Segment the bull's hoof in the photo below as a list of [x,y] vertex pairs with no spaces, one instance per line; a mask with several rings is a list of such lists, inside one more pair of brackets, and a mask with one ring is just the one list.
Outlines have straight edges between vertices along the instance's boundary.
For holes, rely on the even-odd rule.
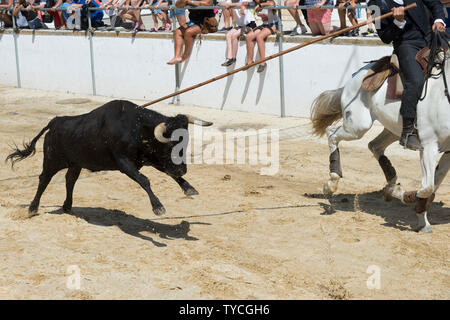
[[199,193],[198,191],[193,188],[189,188],[185,190],[184,193],[187,196],[191,196],[198,195]]
[[71,213],[72,209],[72,207],[70,206],[63,205],[62,209],[64,213]]
[[415,228],[414,227],[414,231],[422,233],[432,233],[432,229],[431,226],[427,225],[428,226],[419,226]]
[[164,207],[160,206],[162,207],[154,208],[153,210],[154,214],[158,216],[160,216],[164,214],[165,214],[166,211]]

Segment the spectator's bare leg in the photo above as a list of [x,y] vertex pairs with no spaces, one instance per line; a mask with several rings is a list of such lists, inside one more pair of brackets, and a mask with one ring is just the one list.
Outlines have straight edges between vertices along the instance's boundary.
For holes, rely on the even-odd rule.
[[240,30],[232,29],[226,33],[226,37],[227,55],[227,59],[231,59],[236,57],[238,46],[238,38],[240,34]]
[[186,17],[183,13],[183,15],[180,15],[176,16],[178,22],[180,26],[186,25],[187,21],[186,22]]
[[239,39],[241,32],[240,30],[233,29],[229,31],[234,33],[231,34],[231,43],[232,51],[231,49],[232,58],[236,58],[239,44]]
[[352,25],[353,26],[357,25],[358,23],[357,19],[349,12],[348,11],[347,17],[348,15],[348,18]]
[[231,13],[231,9],[223,9],[222,11],[224,18],[224,20],[225,28],[229,28],[230,26]]
[[324,24],[320,23],[318,24],[320,31],[321,34],[324,35],[325,35],[331,32],[333,29],[331,25],[331,22],[327,22],[329,23],[322,23]]
[[[299,14],[298,10],[294,9],[288,9],[289,12],[295,21],[298,26],[302,25],[302,23]],[[293,6],[299,3],[299,0],[289,0],[285,1],[285,6]]]
[[[370,11],[367,7],[366,10],[367,20],[368,20],[372,19],[371,10]],[[368,28],[372,28],[370,29],[375,30],[374,24],[373,23],[369,23],[368,26]]]
[[3,16],[3,20],[5,24],[5,26],[12,26],[12,22],[11,17],[7,14],[5,13],[7,12],[3,12],[2,14]]
[[167,62],[167,64],[171,65],[179,63],[183,62],[182,61],[181,53],[183,45],[183,35],[180,29],[179,28],[175,30],[174,35],[175,47],[175,51],[174,58]]
[[201,33],[201,29],[198,25],[194,25],[185,30],[184,39],[185,46],[184,51],[182,57],[182,61],[180,62],[183,62],[189,58],[194,42],[196,35]]
[[310,21],[309,24],[311,31],[313,35],[317,35],[321,34],[321,29],[319,25],[316,21]]
[[246,36],[247,57],[247,64],[249,64],[253,63],[254,52],[254,48],[255,44],[254,42],[256,38],[256,32],[254,31],[250,31]]
[[152,16],[154,24],[154,27],[157,31],[158,27],[158,19],[156,14],[153,14]]
[[[277,27],[273,26],[269,28],[264,28],[256,35],[256,39],[258,46],[258,51],[261,59],[265,58],[265,42],[266,38],[274,32],[276,32],[276,28]],[[264,62],[259,65],[263,66],[267,63]]]
[[340,29],[343,29],[347,27],[346,20],[346,9],[338,9],[338,13],[340,22]]

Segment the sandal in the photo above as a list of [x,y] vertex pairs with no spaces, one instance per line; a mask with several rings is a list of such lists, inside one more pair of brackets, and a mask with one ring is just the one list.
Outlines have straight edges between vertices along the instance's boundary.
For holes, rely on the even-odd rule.
[[157,29],[153,27],[153,28],[150,29],[149,32],[157,32],[158,30]]
[[170,31],[172,28],[171,24],[166,24],[165,29],[165,31]]

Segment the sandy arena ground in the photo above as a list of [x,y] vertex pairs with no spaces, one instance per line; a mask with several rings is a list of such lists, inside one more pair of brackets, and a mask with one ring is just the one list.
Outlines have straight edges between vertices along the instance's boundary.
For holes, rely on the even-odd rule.
[[[153,190],[168,210],[161,218],[153,214],[146,194],[135,182],[118,172],[91,173],[84,170],[75,187],[73,212],[65,215],[60,209],[65,197],[65,169],[55,176],[41,199],[39,215],[27,219],[27,207],[35,194],[42,165],[42,139],[38,142],[36,155],[17,164],[14,172],[7,164],[0,168],[0,299],[130,299],[438,299],[450,299],[450,181],[448,176],[437,194],[429,219],[433,228],[433,234],[417,234],[410,229],[417,222],[413,208],[396,201],[385,203],[380,192],[384,184],[383,173],[365,146],[382,128],[376,125],[362,141],[340,144],[344,177],[336,196],[329,200],[322,196],[322,183],[328,179],[328,148],[325,140],[310,136],[308,120],[207,109],[198,107],[160,104],[153,108],[167,114],[190,113],[215,122],[214,128],[280,128],[280,172],[273,176],[259,176],[260,166],[240,165],[190,165],[186,178],[201,194],[187,198],[170,178],[150,167],[140,170],[150,179]],[[109,98],[57,93],[0,86],[1,160],[9,153],[8,143],[32,139],[55,115],[73,115],[87,112],[110,100]],[[418,154],[402,150],[396,143],[387,150],[405,189],[418,189],[420,176]],[[68,289],[68,267],[77,265],[81,273],[80,290]],[[380,289],[368,289],[369,266],[376,266],[380,272]],[[80,99],[90,99],[86,103],[76,104]]]

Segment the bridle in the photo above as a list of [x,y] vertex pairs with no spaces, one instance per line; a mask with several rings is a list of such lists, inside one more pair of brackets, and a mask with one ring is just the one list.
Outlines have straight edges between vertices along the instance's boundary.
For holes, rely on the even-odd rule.
[[[420,98],[420,102],[425,99],[427,93],[428,81],[430,78],[437,79],[442,75],[443,80],[445,89],[444,88],[444,92],[450,105],[450,96],[446,77],[445,68],[446,60],[448,59],[447,54],[449,47],[449,43],[450,35],[445,32],[440,32],[436,29],[433,34],[433,38],[431,43],[429,56],[426,73],[425,74],[425,91],[423,97]],[[435,74],[432,70],[436,70]]]

